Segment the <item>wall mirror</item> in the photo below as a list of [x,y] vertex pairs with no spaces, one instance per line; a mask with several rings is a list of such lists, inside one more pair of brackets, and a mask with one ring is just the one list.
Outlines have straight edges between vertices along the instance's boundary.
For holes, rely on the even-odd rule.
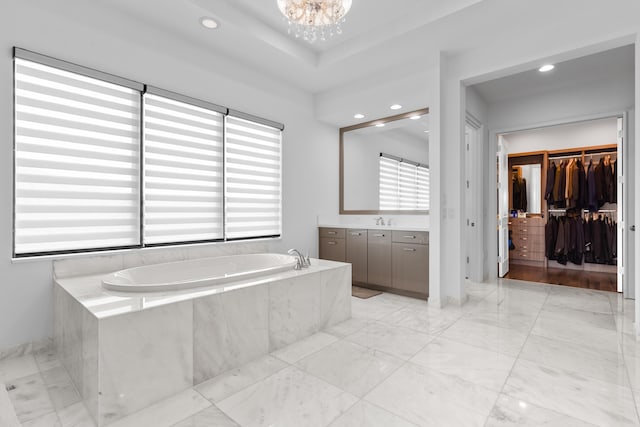
[[509,159],[511,175],[511,179],[509,191],[510,197],[510,210],[520,210],[532,214],[541,214],[542,210],[542,155],[531,156],[511,157]]
[[427,214],[429,210],[429,126],[428,109],[426,108],[340,129],[340,214]]

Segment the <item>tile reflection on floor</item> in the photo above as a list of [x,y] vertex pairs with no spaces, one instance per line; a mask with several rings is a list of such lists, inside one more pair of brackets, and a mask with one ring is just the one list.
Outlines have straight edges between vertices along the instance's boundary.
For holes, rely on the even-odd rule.
[[[633,301],[624,300],[617,294],[502,279],[494,284],[467,283],[468,303],[462,307],[433,308],[423,301],[385,293],[368,299],[353,299],[353,318],[349,320],[187,390],[117,422],[111,426],[223,427],[268,426],[368,427],[453,426],[619,426],[640,424],[636,402],[640,403],[640,343],[635,340],[633,324]],[[0,421],[11,420],[24,426],[68,427],[95,426],[55,353],[44,352],[0,361],[0,383],[6,391],[0,402]]]

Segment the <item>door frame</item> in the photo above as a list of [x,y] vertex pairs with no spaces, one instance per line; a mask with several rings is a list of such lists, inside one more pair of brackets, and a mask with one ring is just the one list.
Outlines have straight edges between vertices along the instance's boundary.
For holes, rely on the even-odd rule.
[[[489,146],[489,152],[493,159],[492,167],[488,168],[488,174],[497,169],[497,160],[500,153],[497,149],[499,145],[499,139],[503,134],[540,129],[550,127],[574,124],[601,119],[612,118],[623,118],[623,138],[628,135],[628,110],[618,110],[618,111],[598,113],[590,115],[578,116],[562,119],[541,122],[515,127],[490,130],[490,140],[495,146]],[[489,243],[488,248],[490,259],[494,260],[498,260],[498,263],[490,263],[497,266],[500,260],[498,256],[498,248],[501,243],[499,231],[498,232],[497,245]],[[489,226],[491,230],[498,230],[498,226],[497,219],[500,213],[497,202],[494,207],[490,207],[491,211],[495,215],[490,215]],[[624,147],[629,145],[625,139],[622,152],[618,154],[618,158],[622,160],[622,170],[629,170],[630,161],[627,155],[627,151]],[[617,283],[618,291],[624,295],[632,284],[628,284],[627,275],[622,275],[623,283]],[[618,254],[618,270],[624,266],[619,261],[623,259],[628,259],[627,249],[623,244],[622,249],[623,252]],[[618,194],[622,199],[622,207],[628,204],[626,190],[623,190],[622,195]],[[622,228],[622,235],[626,242],[628,230]],[[498,271],[490,270],[492,277],[499,277]],[[497,195],[498,187],[492,189]],[[623,224],[618,221],[619,230]],[[622,213],[619,209],[618,214],[619,219]]]

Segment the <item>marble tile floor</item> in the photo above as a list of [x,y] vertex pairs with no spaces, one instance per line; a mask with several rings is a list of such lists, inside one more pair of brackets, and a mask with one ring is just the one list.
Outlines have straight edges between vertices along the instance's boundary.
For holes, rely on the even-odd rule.
[[[638,413],[640,402],[640,343],[633,335],[633,302],[611,293],[507,280],[490,283],[467,283],[469,302],[462,307],[432,308],[426,302],[385,293],[365,300],[354,298],[352,319],[180,393],[110,425],[117,427],[214,427],[251,426],[317,427],[492,426],[620,426],[640,424]],[[0,425],[5,426],[58,427],[95,427],[93,422],[55,354],[45,351],[0,361]]]

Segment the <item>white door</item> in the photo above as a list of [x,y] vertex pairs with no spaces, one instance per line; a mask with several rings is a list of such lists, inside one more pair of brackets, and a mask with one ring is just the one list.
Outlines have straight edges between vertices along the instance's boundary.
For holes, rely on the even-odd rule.
[[623,288],[628,290],[625,275],[626,262],[625,243],[625,221],[626,219],[624,213],[625,189],[624,150],[624,139],[625,135],[624,122],[624,118],[620,117],[617,121],[618,140],[617,155],[617,230],[617,292],[623,292]]
[[509,256],[508,233],[509,211],[509,198],[508,159],[508,155],[506,151],[505,143],[503,137],[499,135],[497,156],[498,170],[498,183],[497,187],[498,195],[498,273],[499,277],[503,277],[509,272]]
[[471,229],[472,215],[472,208],[473,210],[470,185],[471,177],[470,169],[472,164],[470,153],[470,147],[471,129],[469,125],[465,125],[465,130],[465,178],[466,182],[465,197],[466,224],[465,243],[466,259],[465,276],[468,280],[470,276],[470,264],[471,248],[473,240],[473,234]]
[[478,166],[479,160],[480,142],[480,127],[479,122],[472,116],[468,116],[465,128],[465,201],[466,223],[465,239],[466,261],[466,277],[475,280],[482,280],[481,263],[485,262],[484,255],[480,245],[480,237],[481,225],[478,220],[480,200],[481,184],[480,167]]

